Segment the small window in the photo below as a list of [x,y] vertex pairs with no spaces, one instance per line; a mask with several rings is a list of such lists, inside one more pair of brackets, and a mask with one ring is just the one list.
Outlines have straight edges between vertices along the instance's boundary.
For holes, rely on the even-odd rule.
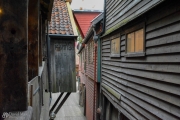
[[128,34],[127,35],[127,39],[126,50],[127,56],[132,56],[130,55],[134,56],[132,55],[137,56],[144,56],[144,30],[142,29],[135,31]]
[[89,64],[93,63],[93,49],[94,45],[92,40],[88,45],[88,62]]
[[120,38],[116,38],[112,40],[111,41],[111,57],[120,57]]

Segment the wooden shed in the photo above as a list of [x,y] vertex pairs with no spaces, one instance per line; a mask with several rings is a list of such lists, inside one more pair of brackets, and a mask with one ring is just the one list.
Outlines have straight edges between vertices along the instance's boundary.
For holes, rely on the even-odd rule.
[[49,25],[49,29],[50,51],[51,64],[50,69],[51,67],[51,82],[52,92],[76,92],[76,69],[75,50],[75,44],[77,36],[77,33],[74,19],[72,11],[70,7],[70,3],[64,1],[54,0],[53,8],[52,10],[51,21]]
[[180,2],[177,0],[170,1],[170,0],[163,1],[163,0],[123,0],[116,1],[106,0],[105,7],[105,32],[101,40],[101,52],[102,50],[101,60],[102,64],[101,71],[103,99],[103,107],[102,120],[142,120],[146,119],[153,120],[157,120],[161,119],[166,120],[180,120],[180,45]]

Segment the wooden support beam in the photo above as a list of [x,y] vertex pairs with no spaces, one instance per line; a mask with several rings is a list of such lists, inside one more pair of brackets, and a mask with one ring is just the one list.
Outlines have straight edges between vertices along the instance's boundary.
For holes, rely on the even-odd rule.
[[[39,18],[39,66],[42,66],[42,30],[43,32],[42,25],[42,16],[40,13]],[[45,29],[44,30],[45,32]]]
[[28,62],[27,47],[28,40],[27,37],[27,30],[28,26],[27,22],[28,6],[28,0],[0,0],[0,112],[20,111],[24,111],[27,110],[27,90],[28,72],[27,65],[28,67],[27,60]]
[[56,109],[54,113],[57,114],[60,109],[66,101],[69,96],[69,95],[72,93],[68,92],[60,103]]
[[46,28],[45,20],[43,19],[43,15],[42,18],[42,44],[43,56],[42,54],[43,58],[43,60],[44,62],[47,55],[46,54],[46,48],[47,50],[46,43],[46,30],[45,32]]
[[39,0],[29,0],[28,18],[28,71],[29,81],[33,79],[34,77],[38,76],[39,60]]
[[50,110],[49,114],[51,114],[51,113],[54,109],[60,100],[64,93],[63,91],[59,96]]

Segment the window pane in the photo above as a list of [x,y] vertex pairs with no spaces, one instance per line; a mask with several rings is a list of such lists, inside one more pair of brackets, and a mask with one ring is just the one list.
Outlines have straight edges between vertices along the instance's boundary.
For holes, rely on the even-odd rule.
[[135,52],[143,52],[144,46],[143,33],[144,35],[143,29],[136,31],[135,34]]
[[130,52],[134,52],[134,32],[127,35],[127,52],[129,53]]
[[117,38],[113,40],[111,42],[111,54],[120,54],[120,38]]

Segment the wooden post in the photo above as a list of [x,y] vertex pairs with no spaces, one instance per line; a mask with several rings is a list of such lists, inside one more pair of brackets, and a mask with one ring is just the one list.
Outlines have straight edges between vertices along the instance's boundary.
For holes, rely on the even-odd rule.
[[43,56],[43,61],[45,61],[46,56],[47,58],[46,49],[47,49],[46,44],[46,32],[45,34],[46,30],[45,32],[46,26],[45,21],[42,16],[42,47],[43,53],[42,58]]
[[[39,66],[42,66],[42,29],[43,31],[42,26],[42,17],[40,13],[39,18]],[[45,29],[44,30],[45,32]]]
[[19,111],[23,111],[27,110],[27,82],[28,78],[27,77],[28,72],[27,65],[28,67],[27,60],[28,62],[27,47],[28,40],[27,37],[27,22],[28,0],[0,0],[0,112]]
[[33,79],[34,77],[38,76],[39,60],[39,0],[29,0],[28,18],[28,71],[29,81]]
[[33,104],[33,85],[30,85],[30,104],[28,105],[32,106]]

